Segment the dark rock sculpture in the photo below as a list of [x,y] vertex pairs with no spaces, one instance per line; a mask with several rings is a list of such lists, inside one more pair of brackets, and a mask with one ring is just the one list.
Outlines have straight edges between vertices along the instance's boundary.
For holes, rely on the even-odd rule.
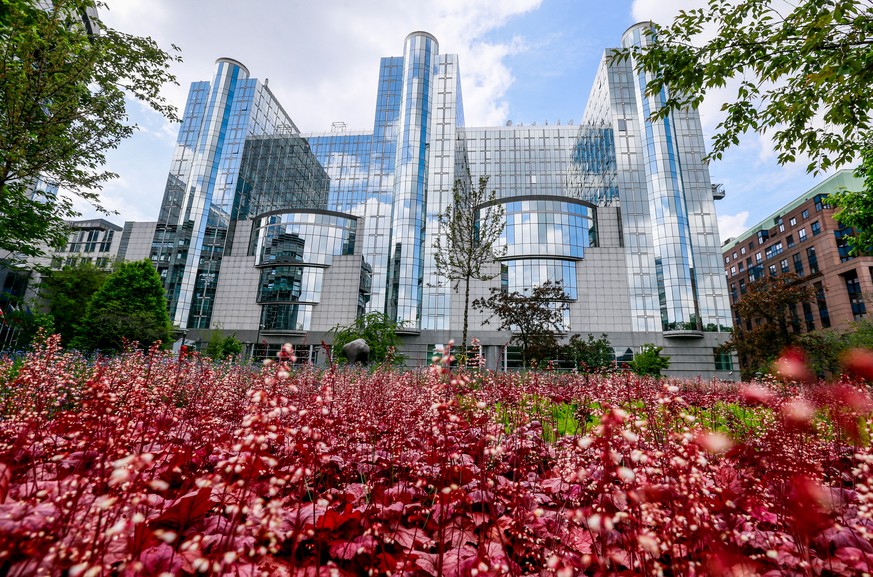
[[343,346],[343,352],[350,364],[360,363],[363,364],[367,364],[369,359],[370,348],[366,341],[362,338],[357,339],[349,342]]

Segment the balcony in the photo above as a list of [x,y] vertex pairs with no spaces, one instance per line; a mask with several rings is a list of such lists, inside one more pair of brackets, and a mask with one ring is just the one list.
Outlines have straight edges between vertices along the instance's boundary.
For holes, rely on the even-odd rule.
[[691,329],[673,329],[671,330],[665,330],[663,333],[664,338],[693,339],[704,338],[704,331]]

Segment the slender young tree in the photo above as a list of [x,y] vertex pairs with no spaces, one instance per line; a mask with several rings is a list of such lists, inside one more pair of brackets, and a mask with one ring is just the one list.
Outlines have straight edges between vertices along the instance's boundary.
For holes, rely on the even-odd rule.
[[489,176],[479,177],[478,187],[473,187],[469,172],[466,178],[457,178],[452,190],[452,203],[438,216],[439,232],[434,242],[435,262],[438,274],[453,284],[453,290],[458,291],[462,282],[464,286],[464,309],[462,339],[462,349],[466,355],[470,298],[470,283],[472,279],[486,281],[495,278],[500,272],[488,272],[486,267],[505,253],[506,247],[499,244],[505,225],[503,207],[496,202],[496,190],[488,191]]
[[[539,361],[557,353],[559,349],[558,334],[564,330],[564,313],[567,309],[568,298],[560,282],[547,281],[540,285],[533,287],[528,294],[504,292],[501,288],[492,288],[489,298],[476,299],[473,303],[473,307],[478,310],[489,310],[500,319],[498,329],[513,332],[512,341],[521,343],[523,362],[526,367],[533,361]],[[483,324],[489,324],[491,320],[487,319]]]
[[103,183],[117,176],[105,169],[106,151],[114,148],[137,129],[127,120],[125,96],[135,97],[171,119],[176,119],[176,111],[159,92],[167,82],[176,82],[168,67],[180,58],[159,48],[151,38],[139,37],[116,31],[93,18],[96,8],[105,6],[98,0],[3,0],[0,4],[0,194],[0,259],[9,259],[16,255],[36,256],[44,252],[39,240],[53,246],[65,240],[64,220],[78,215],[69,199],[57,198],[35,183],[50,182],[99,206],[99,191]]

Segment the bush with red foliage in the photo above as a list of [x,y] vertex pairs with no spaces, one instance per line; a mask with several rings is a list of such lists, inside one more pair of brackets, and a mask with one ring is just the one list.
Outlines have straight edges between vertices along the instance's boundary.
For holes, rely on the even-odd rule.
[[[658,381],[626,374],[593,376],[538,374],[450,373],[440,366],[426,372],[313,370],[290,367],[284,358],[259,370],[154,350],[89,362],[49,341],[17,369],[0,363],[0,574],[9,575],[364,575],[437,576],[625,574],[704,575],[852,575],[873,572],[873,465],[869,391],[849,379],[837,384],[738,387],[731,383]],[[525,411],[533,399],[573,404],[580,420],[598,412],[584,432],[547,442],[540,413]],[[740,432],[708,430],[700,424],[699,411],[733,402],[759,414],[765,426]],[[518,409],[512,423],[497,422],[497,407]]]

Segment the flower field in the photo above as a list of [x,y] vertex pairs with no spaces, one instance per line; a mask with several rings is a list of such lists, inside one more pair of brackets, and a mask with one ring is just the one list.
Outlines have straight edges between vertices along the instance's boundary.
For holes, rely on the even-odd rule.
[[873,404],[864,381],[738,385],[732,383],[660,381],[622,373],[606,375],[454,373],[440,366],[424,372],[325,370],[292,367],[284,358],[259,370],[157,351],[130,353],[92,362],[49,341],[22,362],[0,361],[0,575],[60,575],[73,577],[110,575],[451,576],[524,575],[860,575],[873,573],[873,452],[870,445]]

